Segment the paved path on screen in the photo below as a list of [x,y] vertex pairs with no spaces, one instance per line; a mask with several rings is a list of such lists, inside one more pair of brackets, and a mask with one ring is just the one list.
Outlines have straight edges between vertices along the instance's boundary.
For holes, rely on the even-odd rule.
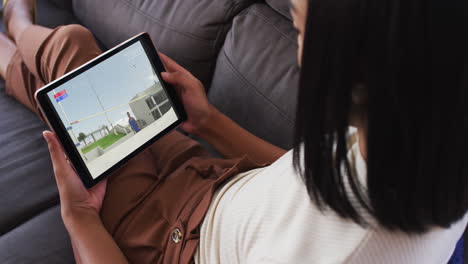
[[91,174],[94,178],[98,176],[110,168],[119,161],[135,150],[140,146],[162,131],[177,120],[177,116],[174,110],[170,109],[166,114],[156,121],[147,127],[142,130],[136,135],[130,138],[126,141],[122,143],[118,146],[112,149],[101,156],[88,163],[88,167]]

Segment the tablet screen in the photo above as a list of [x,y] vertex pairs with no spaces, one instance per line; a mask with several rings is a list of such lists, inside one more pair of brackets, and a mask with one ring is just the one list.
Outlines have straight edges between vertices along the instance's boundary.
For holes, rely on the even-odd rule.
[[95,179],[158,134],[178,121],[178,116],[168,95],[153,67],[149,58],[141,42],[136,42],[116,54],[47,93],[53,107],[67,131],[70,139],[74,144],[91,175]]

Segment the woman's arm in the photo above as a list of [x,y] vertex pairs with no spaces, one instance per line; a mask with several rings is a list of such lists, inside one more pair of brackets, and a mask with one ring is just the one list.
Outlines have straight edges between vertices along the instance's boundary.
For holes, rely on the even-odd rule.
[[60,197],[62,219],[71,239],[76,262],[89,264],[98,263],[128,263],[125,257],[111,236],[104,227],[100,219],[99,214],[106,189],[106,179],[90,189],[86,189],[79,178],[69,164],[59,143],[55,135],[50,132],[44,132],[44,137],[48,143],[50,153]]
[[72,217],[68,220],[64,219],[65,225],[72,241],[76,263],[110,263],[121,264],[128,263],[125,257],[111,236],[104,227],[97,213],[89,212],[84,212],[79,214],[79,217]]
[[269,163],[273,162],[283,155],[286,151],[267,142],[255,136],[241,127],[209,104],[204,88],[200,81],[194,77],[191,73],[163,54],[159,54],[168,72],[162,74],[163,79],[175,87],[182,101],[188,116],[188,120],[181,126],[184,131],[193,134],[202,138],[215,147],[220,153],[229,158],[233,158],[247,155],[252,159],[260,163]]
[[70,238],[71,242],[71,245],[72,247],[75,260],[75,263],[78,264],[83,264],[83,261],[82,263],[81,258],[77,249],[75,245],[77,243],[75,243],[73,238]]
[[260,163],[272,163],[286,153],[286,151],[264,140],[257,137],[241,127],[236,123],[213,107],[213,109],[207,121],[204,126],[195,134],[208,142],[227,158],[233,158],[242,156],[246,154],[252,159]]

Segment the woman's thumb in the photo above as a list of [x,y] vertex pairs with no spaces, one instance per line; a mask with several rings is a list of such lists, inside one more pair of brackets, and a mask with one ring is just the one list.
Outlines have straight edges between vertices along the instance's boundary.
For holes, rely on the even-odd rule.
[[66,159],[64,154],[60,146],[54,133],[53,133],[49,131],[43,131],[43,136],[47,142],[50,154],[53,164],[54,168],[57,169],[57,167],[62,165],[62,164],[66,163]]
[[174,84],[174,80],[175,81],[172,73],[166,72],[162,72],[161,75],[164,81],[165,81],[171,84]]
[[170,84],[177,87],[178,88],[182,88],[189,87],[191,84],[189,77],[188,79],[185,73],[181,72],[175,72],[167,73],[169,72],[164,72],[161,74],[164,80]]

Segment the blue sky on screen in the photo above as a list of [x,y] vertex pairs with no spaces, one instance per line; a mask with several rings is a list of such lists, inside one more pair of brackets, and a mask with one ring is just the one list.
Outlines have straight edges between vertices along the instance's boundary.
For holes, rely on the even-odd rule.
[[[105,110],[107,110],[120,105],[127,104],[123,107],[107,113],[111,123],[125,122],[127,118],[126,112],[132,113],[128,103],[136,94],[145,90],[155,83],[159,81],[154,73],[150,62],[140,42],[137,42],[123,51],[117,54],[63,85],[55,89],[56,94],[66,89],[68,97],[61,101],[63,108],[71,122],[91,116],[104,111],[99,102],[92,88],[93,87],[100,99]],[[73,129],[76,135],[81,132],[86,134],[96,130],[103,125],[110,127],[105,115],[101,115],[73,125]],[[64,123],[68,126],[66,119],[54,97],[54,93],[52,90],[48,95]]]

